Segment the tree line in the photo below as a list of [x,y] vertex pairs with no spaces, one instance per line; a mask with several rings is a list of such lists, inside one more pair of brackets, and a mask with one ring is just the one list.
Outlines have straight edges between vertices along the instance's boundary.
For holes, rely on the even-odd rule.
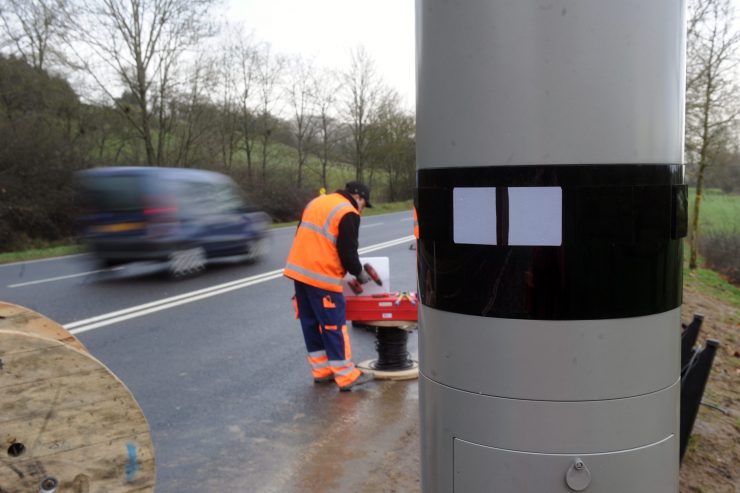
[[[73,229],[71,182],[74,170],[95,166],[126,164],[163,165],[215,169],[229,174],[278,220],[294,218],[318,187],[330,189],[351,178],[368,183],[379,200],[410,199],[415,181],[415,116],[403,108],[398,93],[384,84],[367,52],[357,46],[343,69],[331,70],[301,58],[275,53],[270,45],[255,39],[238,26],[213,23],[217,0],[0,0],[0,251],[21,247],[34,239],[51,240],[68,237]],[[690,265],[696,265],[702,192],[706,186],[719,186],[730,192],[740,187],[738,65],[739,33],[733,22],[732,0],[689,0],[687,15],[686,125],[685,154],[690,183],[697,187],[697,199],[691,212]]]
[[23,247],[33,239],[51,240],[69,237],[73,230],[72,181],[74,171],[95,166],[124,165],[178,166],[213,169],[230,175],[277,220],[294,219],[319,188],[334,189],[353,179],[369,184],[377,201],[394,201],[412,198],[415,170],[414,115],[403,107],[399,94],[383,82],[372,59],[361,46],[352,50],[345,68],[335,69],[319,67],[309,60],[275,53],[269,44],[256,40],[241,27],[213,23],[217,2],[207,0],[0,0],[0,141],[4,143],[0,152],[0,251]]

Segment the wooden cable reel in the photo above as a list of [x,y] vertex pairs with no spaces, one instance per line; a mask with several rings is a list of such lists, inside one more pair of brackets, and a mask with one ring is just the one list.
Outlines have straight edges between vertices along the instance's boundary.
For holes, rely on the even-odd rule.
[[60,325],[26,308],[0,302],[0,493],[104,493],[153,492],[155,481],[154,451],[147,422],[138,404],[124,384],[104,365],[88,353],[82,344]]

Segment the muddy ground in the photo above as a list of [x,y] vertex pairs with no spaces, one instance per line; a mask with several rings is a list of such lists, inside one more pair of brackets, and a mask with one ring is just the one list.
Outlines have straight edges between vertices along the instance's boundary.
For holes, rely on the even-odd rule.
[[720,344],[703,398],[705,404],[700,407],[681,469],[680,480],[680,493],[740,493],[740,386],[740,315],[738,308],[696,291],[689,283],[684,290],[684,303],[682,314],[683,322],[689,322],[694,313],[703,314],[705,319],[697,342],[703,346],[708,338],[719,339]]

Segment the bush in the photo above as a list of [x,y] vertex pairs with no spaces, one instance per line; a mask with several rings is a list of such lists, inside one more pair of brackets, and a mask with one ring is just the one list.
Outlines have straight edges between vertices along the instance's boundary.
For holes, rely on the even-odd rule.
[[700,241],[700,251],[704,258],[708,267],[726,276],[730,282],[737,285],[740,281],[740,232],[736,229],[731,230],[713,230],[701,236]]
[[310,200],[317,196],[316,191],[308,191],[277,187],[264,188],[255,197],[267,213],[272,217],[275,222],[287,222],[300,219],[303,210]]
[[298,189],[289,182],[293,177],[286,174],[282,176],[276,176],[266,183],[249,183],[239,177],[235,178],[240,187],[246,191],[250,201],[269,214],[274,222],[288,222],[300,219],[303,210],[307,203],[317,195],[317,190]]
[[78,98],[67,82],[35,69],[19,59],[0,56],[0,149],[0,251],[9,251],[26,247],[34,242],[55,241],[69,236],[72,232],[72,172],[80,165],[82,152],[76,141]]

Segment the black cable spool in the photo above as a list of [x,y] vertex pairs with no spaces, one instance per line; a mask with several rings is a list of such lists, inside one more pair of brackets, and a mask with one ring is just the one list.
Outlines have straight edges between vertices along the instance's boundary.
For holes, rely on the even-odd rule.
[[378,359],[371,364],[372,369],[380,371],[398,371],[412,368],[414,364],[407,350],[408,332],[402,329],[390,327],[378,327],[376,334],[376,348],[378,355]]

